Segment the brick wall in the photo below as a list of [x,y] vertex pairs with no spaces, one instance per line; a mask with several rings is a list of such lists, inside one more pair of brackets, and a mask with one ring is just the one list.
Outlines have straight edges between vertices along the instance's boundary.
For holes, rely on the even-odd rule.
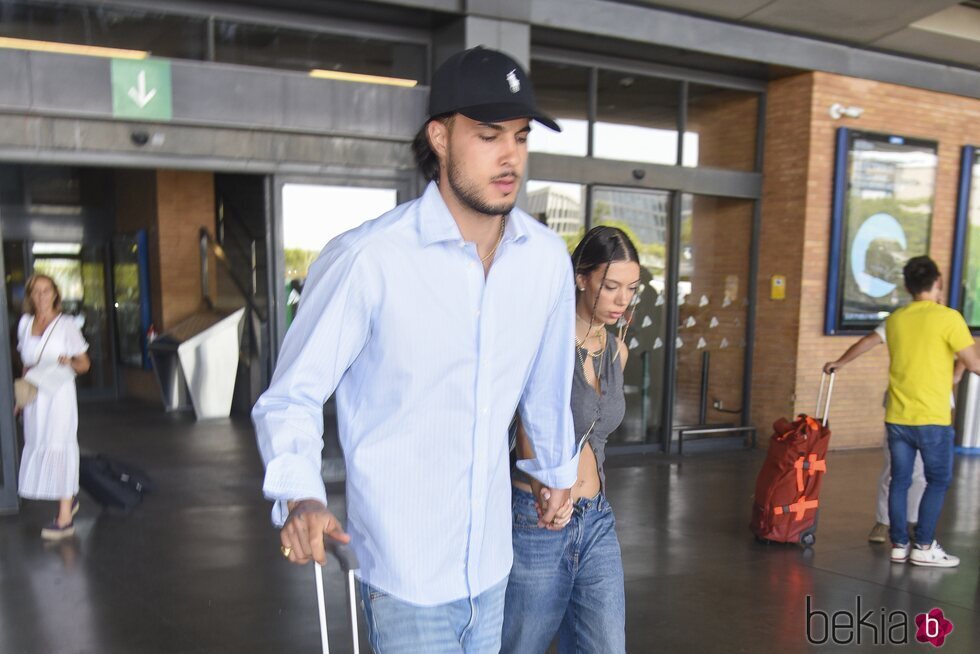
[[[803,245],[802,233],[805,217],[812,94],[812,80],[807,74],[775,81],[770,85],[767,97],[763,187],[758,296],[752,388],[752,417],[762,436],[760,443],[764,443],[771,424],[778,416],[791,415],[794,411],[800,317]],[[773,274],[786,277],[785,300],[770,300],[770,279]]]
[[713,410],[714,401],[719,400],[726,411],[741,410],[746,329],[746,298],[749,267],[752,215],[752,201],[719,198],[698,195],[693,197],[689,237],[685,236],[683,245],[689,245],[691,258],[682,264],[682,270],[690,265],[691,293],[679,308],[679,323],[678,335],[684,343],[677,353],[676,410],[675,423],[694,424],[698,422],[703,354],[710,355],[707,401],[707,422],[739,422],[740,415]]
[[[762,427],[783,413],[812,411],[823,362],[837,358],[857,338],[823,336],[823,328],[829,246],[835,130],[841,126],[933,140],[939,144],[930,252],[947,278],[951,261],[961,146],[980,143],[980,101],[972,99],[822,73],[809,73],[774,82],[770,88],[767,126],[760,275],[761,292],[754,387],[754,420]],[[878,446],[884,434],[882,396],[887,384],[887,351],[882,347],[851,364],[839,375],[832,412],[835,448]],[[778,272],[788,275],[787,301],[779,303],[768,300],[768,276]],[[827,112],[833,102],[863,107],[861,118],[833,120]],[[772,259],[781,246],[791,249],[779,261]],[[781,329],[770,332],[769,321]],[[780,334],[797,334],[790,340]]]
[[[199,229],[203,226],[213,233],[215,214],[214,175],[209,172],[159,170],[156,177],[157,225],[159,253],[160,307],[158,331],[163,331],[191,315],[201,307],[202,300],[200,282]],[[212,274],[212,298],[215,293],[216,276]]]

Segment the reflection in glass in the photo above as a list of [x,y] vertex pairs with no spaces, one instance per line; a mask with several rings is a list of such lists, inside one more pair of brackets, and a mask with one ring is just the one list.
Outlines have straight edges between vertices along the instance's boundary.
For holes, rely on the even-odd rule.
[[759,98],[757,93],[690,83],[688,89],[687,120],[682,165],[689,167],[701,166],[749,171],[755,170]]
[[554,118],[562,128],[562,132],[556,132],[539,125],[534,125],[528,142],[530,151],[575,156],[586,156],[588,144],[588,95],[589,69],[537,60],[532,62],[531,74],[534,81],[536,98],[539,108],[546,114]]
[[937,160],[935,144],[909,141],[901,137],[851,132],[849,141],[847,187],[844,229],[845,247],[841,263],[843,288],[838,328],[871,329],[896,309],[911,300],[903,285],[902,268],[909,258],[928,252]]
[[966,236],[966,257],[963,269],[963,314],[968,324],[973,328],[980,328],[980,153],[977,153],[972,164],[972,177],[970,189],[970,204],[968,210],[968,230]]
[[395,207],[397,202],[397,193],[395,189],[332,186],[304,184],[285,184],[282,189],[282,209],[286,296],[285,308],[288,327],[291,322],[296,310],[309,267],[326,244],[336,236],[384,213]]
[[593,150],[594,157],[671,165],[677,164],[678,134],[677,130],[680,84],[676,81],[601,70],[598,75],[597,120],[595,125]]
[[[740,425],[748,308],[747,290],[753,205],[753,201],[684,194],[681,198],[680,268],[677,282],[678,302],[678,324],[674,426],[705,424]],[[702,396],[703,375],[707,375],[707,394]]]
[[525,211],[564,238],[570,253],[584,234],[584,224],[585,186],[576,184],[529,180],[527,181]]
[[215,59],[221,62],[304,71],[318,69],[415,80],[426,83],[426,48],[419,44],[399,43],[366,38],[284,28],[267,25],[251,25],[228,21],[215,21]]
[[627,409],[623,424],[610,437],[611,443],[646,442],[650,433],[656,439],[662,424],[662,389],[665,328],[665,285],[667,234],[670,212],[670,193],[665,191],[632,190],[612,187],[594,187],[592,195],[591,212],[593,225],[605,224],[620,228],[629,236],[637,248],[641,266],[641,286],[630,327],[624,337],[630,353],[624,375]]
[[142,299],[140,289],[139,248],[135,235],[119,235],[113,238],[113,269],[114,309],[118,356],[119,361],[124,365],[140,367],[144,364],[143,340],[144,334],[141,318]]
[[0,14],[0,36],[52,42],[120,48],[147,51],[155,57],[194,59],[204,59],[206,52],[206,19],[171,15],[152,10],[104,6],[107,3],[94,3],[90,6],[75,2],[41,2],[22,0],[4,0]]

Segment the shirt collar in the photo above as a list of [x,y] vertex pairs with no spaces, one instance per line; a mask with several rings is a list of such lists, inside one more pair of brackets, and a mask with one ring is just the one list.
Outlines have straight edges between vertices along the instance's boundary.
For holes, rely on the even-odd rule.
[[[417,218],[417,227],[420,239],[420,244],[424,247],[438,242],[457,241],[463,240],[457,224],[443,199],[435,181],[430,181],[421,198]],[[506,222],[503,241],[523,241],[530,236],[525,221],[532,219],[516,207],[510,213]]]

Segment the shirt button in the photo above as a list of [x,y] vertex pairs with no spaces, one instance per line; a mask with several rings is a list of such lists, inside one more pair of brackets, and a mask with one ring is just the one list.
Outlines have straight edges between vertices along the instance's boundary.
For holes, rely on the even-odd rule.
[[480,310],[476,310],[475,312],[475,316],[478,317],[480,316],[481,312]]
[[487,414],[489,411],[489,407],[487,406],[483,406],[481,410],[482,415],[483,414]]

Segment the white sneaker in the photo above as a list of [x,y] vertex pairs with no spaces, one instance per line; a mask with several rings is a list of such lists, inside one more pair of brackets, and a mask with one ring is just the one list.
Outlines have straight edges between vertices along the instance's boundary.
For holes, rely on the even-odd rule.
[[921,548],[917,545],[911,552],[910,560],[912,564],[916,565],[948,568],[958,566],[960,561],[958,557],[946,553],[935,539],[928,549]]
[[903,545],[892,544],[891,555],[891,561],[897,563],[903,563],[909,560],[910,552],[910,544],[907,543]]

